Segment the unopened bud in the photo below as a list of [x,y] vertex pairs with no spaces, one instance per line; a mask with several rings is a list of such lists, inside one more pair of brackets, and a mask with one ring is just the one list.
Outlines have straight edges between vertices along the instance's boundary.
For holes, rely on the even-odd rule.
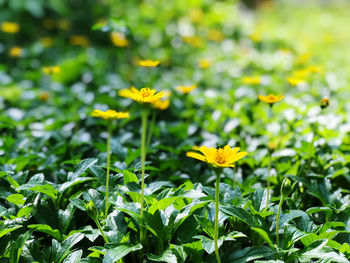
[[321,109],[327,108],[329,105],[329,99],[327,98],[323,98],[321,101],[320,105]]
[[285,178],[282,183],[281,188],[281,192],[283,196],[283,197],[287,197],[291,192],[293,187],[292,184],[291,180],[289,178]]
[[93,219],[96,219],[98,215],[98,211],[93,201],[91,199],[90,202],[86,204],[84,204],[86,209],[87,214]]

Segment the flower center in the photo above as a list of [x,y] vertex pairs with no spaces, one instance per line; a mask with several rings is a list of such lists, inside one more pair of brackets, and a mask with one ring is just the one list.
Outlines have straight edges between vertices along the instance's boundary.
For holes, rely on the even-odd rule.
[[273,95],[269,95],[268,98],[270,100],[274,100],[275,98],[275,96]]
[[215,159],[218,164],[224,164],[226,161],[226,157],[224,153],[223,148],[222,150],[221,148],[217,150],[217,154]]
[[143,98],[150,97],[151,96],[150,89],[146,88],[142,88],[141,91],[141,95]]

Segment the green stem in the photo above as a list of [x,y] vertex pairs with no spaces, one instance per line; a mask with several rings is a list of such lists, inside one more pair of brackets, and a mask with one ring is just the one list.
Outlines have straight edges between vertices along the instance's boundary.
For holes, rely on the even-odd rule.
[[276,238],[277,246],[279,246],[279,222],[281,210],[284,199],[284,196],[282,195],[279,203],[277,215],[276,224]]
[[111,148],[110,144],[111,136],[111,129],[112,125],[111,121],[108,121],[108,129],[107,146],[107,164],[106,181],[106,194],[105,211],[105,217],[106,219],[108,215],[108,211],[109,205],[108,207],[109,191],[109,182],[110,166],[110,162]]
[[106,244],[109,244],[109,242],[103,230],[102,229],[102,228],[98,220],[99,219],[94,219],[95,222],[104,240]]
[[148,148],[150,144],[153,131],[155,123],[156,117],[156,112],[154,112],[152,116],[152,118],[150,126],[148,131],[147,138],[146,148]]
[[140,228],[140,242],[142,243],[144,237],[143,220],[144,199],[144,191],[145,185],[144,181],[145,171],[146,148],[146,136],[147,126],[148,114],[148,110],[144,110],[142,113],[142,124],[141,143],[141,169],[142,173],[141,192],[141,209],[140,213],[141,221],[142,222]]
[[220,175],[222,170],[218,171],[216,171],[216,188],[215,207],[215,213],[214,232],[214,237],[215,251],[216,259],[218,263],[221,263],[220,257],[218,249],[218,237],[219,233],[218,226],[219,205],[219,195]]
[[270,195],[270,178],[271,162],[271,154],[269,150],[269,161],[268,165],[267,178],[267,194],[266,205],[266,209],[268,208]]

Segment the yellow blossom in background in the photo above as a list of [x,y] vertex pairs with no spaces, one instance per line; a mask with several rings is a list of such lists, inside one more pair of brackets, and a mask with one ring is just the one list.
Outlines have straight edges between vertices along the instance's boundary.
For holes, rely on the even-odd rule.
[[18,46],[13,46],[15,47],[11,47],[11,49],[9,51],[9,55],[12,57],[18,57],[22,55],[22,48]]
[[301,69],[303,70],[298,70],[293,72],[293,77],[296,78],[302,79],[306,77],[310,74],[310,70],[308,69]]
[[39,99],[43,101],[47,101],[49,99],[50,95],[48,92],[42,92],[41,94],[40,92]]
[[155,67],[159,65],[160,63],[160,61],[146,60],[141,60],[139,61],[138,62],[138,66],[145,67]]
[[49,30],[53,30],[55,27],[55,21],[53,19],[49,18],[44,18],[46,19],[43,19],[42,23],[45,28]]
[[155,101],[152,104],[153,107],[160,110],[164,110],[168,108],[170,105],[170,100],[165,100],[159,99]]
[[209,68],[211,66],[211,62],[207,59],[202,59],[198,62],[198,66],[203,69]]
[[199,47],[203,46],[204,42],[200,37],[196,36],[189,36],[185,37],[182,37],[183,42],[184,42],[194,47]]
[[125,35],[119,32],[111,32],[110,37],[112,42],[114,46],[121,47],[127,47],[129,45],[129,41],[126,39]]
[[261,37],[260,33],[256,32],[252,34],[248,37],[252,40],[252,41],[257,43],[260,42],[261,42]]
[[225,39],[225,35],[221,32],[215,29],[211,29],[211,31],[210,29],[207,35],[208,39],[212,41],[219,42],[223,41]]
[[177,86],[176,89],[184,94],[187,94],[193,90],[197,88],[197,85],[193,85],[189,86]]
[[261,83],[261,78],[259,77],[255,77],[245,76],[247,77],[243,77],[242,81],[245,85],[246,84],[256,85]]
[[124,118],[128,118],[130,117],[129,112],[116,112],[115,110],[111,110],[103,111],[96,109],[95,108],[91,114],[92,117],[98,117],[102,118],[106,120],[120,119]]
[[130,98],[140,103],[152,103],[161,98],[164,96],[164,92],[158,92],[157,94],[155,89],[145,88],[141,88],[143,89],[139,90],[134,87],[131,87],[128,89],[119,90],[118,95],[123,97]]
[[305,81],[304,79],[293,77],[288,77],[287,80],[288,83],[293,86],[296,86],[301,83],[304,83]]
[[223,148],[216,149],[214,148],[208,148],[205,146],[200,147],[198,150],[200,153],[193,152],[191,151],[186,153],[186,156],[197,159],[201,161],[206,162],[213,165],[217,167],[234,167],[234,163],[240,159],[247,155],[247,152],[238,152],[240,148],[238,147],[232,148],[231,149],[229,145],[227,145]]
[[282,95],[277,95],[269,94],[268,96],[258,95],[258,99],[269,104],[273,104],[281,100],[286,96]]
[[312,57],[312,54],[310,53],[304,53],[306,54],[302,54],[298,56],[297,55],[295,62],[298,64],[304,64],[309,61]]
[[327,98],[323,98],[320,103],[321,110],[322,109],[327,108],[329,105],[329,99]]
[[192,22],[198,23],[202,21],[203,17],[203,11],[200,9],[193,9],[189,12],[189,16]]
[[43,67],[42,71],[44,71],[42,72],[48,75],[59,73],[61,70],[62,69],[58,66],[49,66],[47,67]]
[[5,21],[3,22],[2,22],[0,27],[2,32],[10,34],[14,34],[18,33],[18,32],[20,29],[20,27],[18,23],[11,22]]
[[89,43],[89,39],[86,36],[80,35],[74,35],[70,37],[70,42],[72,45],[79,46],[87,46],[91,43]]
[[308,71],[314,73],[318,73],[322,71],[323,69],[323,67],[321,66],[311,66],[307,68]]
[[65,19],[59,19],[57,23],[58,28],[62,30],[68,30],[70,28],[71,24],[69,20]]
[[51,47],[53,44],[53,39],[50,37],[42,37],[41,39],[40,37],[40,42],[43,47]]
[[289,49],[285,48],[281,48],[277,51],[279,51],[284,54],[287,55],[287,54],[291,54],[293,52]]

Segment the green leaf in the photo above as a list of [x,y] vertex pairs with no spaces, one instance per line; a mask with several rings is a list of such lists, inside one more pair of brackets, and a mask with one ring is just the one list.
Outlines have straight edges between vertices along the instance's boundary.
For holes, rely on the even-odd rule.
[[9,196],[8,196],[6,200],[16,205],[16,206],[23,205],[24,205],[26,199],[25,198],[22,194],[13,194]]
[[17,225],[5,225],[1,227],[0,230],[0,238],[13,231],[22,227],[23,226]]
[[263,247],[259,247],[253,246],[255,247],[248,247],[234,251],[226,258],[226,262],[234,263],[253,262],[257,259],[268,257],[274,253],[270,248],[265,246]]
[[68,180],[71,181],[75,179],[81,175],[90,167],[96,163],[97,163],[98,159],[94,158],[89,158],[81,161],[75,168],[75,170],[72,176],[69,177]]
[[102,262],[105,263],[112,263],[116,262],[131,252],[133,252],[142,249],[142,245],[138,243],[139,244],[134,245],[130,244],[122,244],[114,248],[107,250]]
[[82,250],[77,250],[79,251],[76,251],[72,253],[68,256],[67,257],[63,262],[66,263],[80,263],[81,261],[81,259],[83,252]]
[[44,184],[46,185],[37,185],[28,189],[29,190],[46,194],[54,200],[57,198],[57,194],[58,192],[53,186],[49,184]]
[[267,191],[264,189],[260,189],[256,191],[255,191],[252,196],[252,204],[255,210],[260,212],[262,210],[266,207]]
[[20,259],[21,253],[24,245],[27,240],[31,237],[33,230],[30,230],[19,236],[17,240],[12,242],[11,244],[10,257],[10,263],[18,263]]
[[254,221],[252,217],[248,212],[243,209],[242,208],[230,205],[224,205],[220,206],[220,211],[227,215],[236,217],[246,223],[250,226],[254,226]]
[[128,185],[126,184],[134,182],[138,184],[139,184],[138,178],[137,178],[136,174],[133,173],[129,171],[125,170],[123,170],[124,185]]
[[273,247],[273,243],[268,234],[266,231],[260,228],[252,227],[251,229],[257,233],[267,242],[270,247]]
[[214,238],[214,226],[212,222],[203,216],[194,215],[194,216],[196,220],[199,224],[205,233],[207,233],[213,240]]
[[[194,237],[195,238],[199,238],[202,244],[203,249],[209,254],[213,253],[215,250],[215,244],[214,239],[209,238],[205,236],[199,235]],[[224,239],[224,237],[220,237],[218,240],[218,248],[220,248],[223,243]]]
[[173,263],[177,263],[177,258],[173,251],[169,248],[162,253],[162,254],[157,256],[157,255],[150,254],[146,257],[152,261],[161,262]]
[[48,234],[55,238],[56,239],[60,241],[62,238],[60,233],[57,229],[53,230],[49,225],[41,224],[32,224],[27,226],[28,228],[33,229],[34,233],[36,231]]
[[86,177],[79,177],[71,181],[63,183],[59,189],[59,193],[61,194],[68,189],[79,184],[84,183],[90,181],[96,180],[96,178]]

